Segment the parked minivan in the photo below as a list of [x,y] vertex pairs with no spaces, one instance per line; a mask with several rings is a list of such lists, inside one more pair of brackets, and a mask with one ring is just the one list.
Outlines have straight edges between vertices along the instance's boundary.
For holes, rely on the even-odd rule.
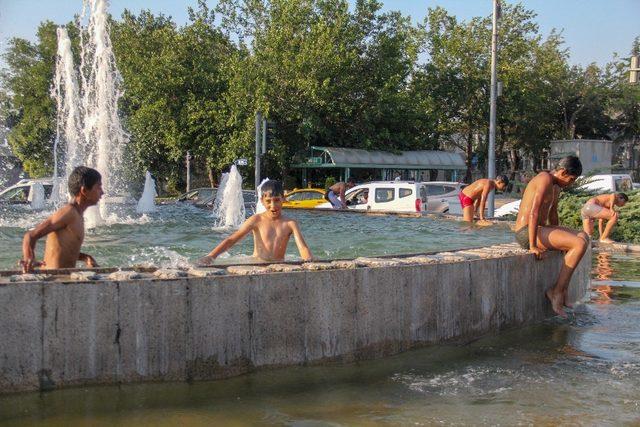
[[[427,188],[423,183],[411,181],[379,181],[358,185],[350,189],[345,193],[345,197],[348,209],[372,211],[385,212],[426,212],[428,199],[427,198]],[[323,209],[331,209],[331,204],[327,202],[317,206],[316,208]]]

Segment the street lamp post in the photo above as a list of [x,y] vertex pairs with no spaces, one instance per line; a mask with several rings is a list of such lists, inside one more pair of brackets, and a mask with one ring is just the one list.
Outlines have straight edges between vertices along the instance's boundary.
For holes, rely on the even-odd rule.
[[[488,157],[488,179],[495,179],[496,175],[495,158],[496,115],[497,83],[497,63],[498,21],[500,10],[500,5],[499,0],[493,0],[492,38],[491,53],[491,76],[490,99],[490,115],[489,134]],[[488,218],[494,217],[494,192],[490,192],[488,199]]]

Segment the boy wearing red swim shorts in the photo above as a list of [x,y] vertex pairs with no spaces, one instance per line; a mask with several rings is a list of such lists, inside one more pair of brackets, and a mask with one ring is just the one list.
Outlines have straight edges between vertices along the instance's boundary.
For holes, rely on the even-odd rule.
[[490,192],[496,190],[503,191],[507,186],[509,182],[507,175],[498,175],[495,180],[487,179],[479,179],[463,189],[459,194],[459,198],[463,213],[464,221],[470,222],[474,222],[474,214],[477,212],[479,219],[478,225],[487,225],[491,223],[485,219],[484,212],[487,198]]

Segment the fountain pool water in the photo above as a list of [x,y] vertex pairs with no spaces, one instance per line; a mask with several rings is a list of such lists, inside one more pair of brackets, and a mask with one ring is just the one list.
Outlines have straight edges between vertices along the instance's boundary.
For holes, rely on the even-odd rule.
[[[438,220],[427,218],[406,218],[394,216],[370,216],[332,212],[302,212],[285,209],[284,214],[298,220],[305,238],[316,258],[328,258],[409,253],[453,249],[513,241],[512,234],[507,225],[474,229],[459,222]],[[235,229],[211,227],[211,211],[197,208],[187,204],[157,205],[156,212],[142,215],[135,213],[135,205],[123,205],[117,217],[107,220],[103,226],[86,231],[83,251],[92,254],[100,265],[116,267],[142,263],[153,263],[160,266],[174,265],[202,257]],[[22,238],[25,231],[50,215],[52,210],[33,212],[21,206],[0,207],[0,247],[7,249],[0,251],[0,268],[13,268],[20,255]],[[231,256],[243,258],[253,253],[253,237],[249,236],[229,251]],[[294,260],[299,258],[294,242],[290,241],[287,258]],[[44,240],[37,245],[37,256],[41,258]]]

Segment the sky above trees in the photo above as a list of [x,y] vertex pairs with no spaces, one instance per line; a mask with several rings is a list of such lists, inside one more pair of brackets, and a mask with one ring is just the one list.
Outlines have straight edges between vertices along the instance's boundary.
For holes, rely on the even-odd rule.
[[[536,21],[540,26],[541,34],[547,34],[554,28],[563,30],[563,34],[566,45],[570,50],[569,63],[587,65],[593,61],[601,66],[610,61],[614,52],[626,55],[633,38],[637,36],[638,16],[640,16],[640,0],[524,0],[522,5],[538,14]],[[48,19],[58,24],[63,24],[71,20],[81,10],[82,0],[0,0],[0,53],[4,52],[11,37],[21,37],[35,42],[37,28],[40,22]],[[383,2],[383,11],[398,10],[404,15],[409,15],[415,23],[424,20],[429,7],[441,6],[460,19],[467,20],[475,16],[485,16],[491,13],[491,0],[387,0]],[[179,26],[188,22],[187,8],[196,6],[197,0],[110,0],[110,11],[115,17],[119,17],[126,7],[137,15],[142,9],[149,9],[152,13],[170,15]],[[218,0],[207,0],[209,7],[214,8]],[[5,64],[0,59],[0,67]],[[349,0],[353,6],[355,0]]]

